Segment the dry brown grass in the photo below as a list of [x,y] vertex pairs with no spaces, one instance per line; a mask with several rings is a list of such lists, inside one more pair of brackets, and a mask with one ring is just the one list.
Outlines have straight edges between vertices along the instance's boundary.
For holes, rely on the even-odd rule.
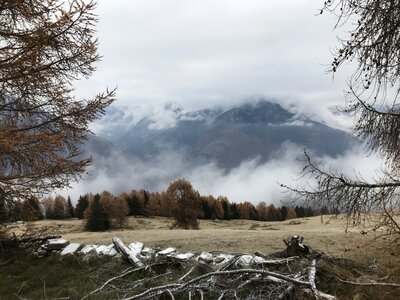
[[77,219],[57,221],[44,220],[35,222],[37,226],[54,225],[63,237],[72,241],[87,244],[110,244],[112,236],[118,236],[125,242],[139,241],[150,247],[163,247],[172,246],[182,251],[201,251],[220,250],[251,253],[257,251],[269,253],[281,250],[283,246],[283,239],[294,234],[304,236],[305,242],[313,248],[335,256],[349,258],[365,262],[372,261],[377,258],[391,264],[398,259],[382,246],[385,244],[381,242],[371,242],[372,236],[361,234],[362,228],[350,228],[347,232],[344,220],[340,217],[332,217],[324,216],[322,223],[321,217],[315,217],[296,219],[301,224],[291,224],[294,220],[282,222],[265,222],[245,220],[216,221],[200,220],[200,230],[168,230],[171,219],[157,217],[153,218],[129,218],[129,225],[124,229],[98,233],[84,231],[82,221]]

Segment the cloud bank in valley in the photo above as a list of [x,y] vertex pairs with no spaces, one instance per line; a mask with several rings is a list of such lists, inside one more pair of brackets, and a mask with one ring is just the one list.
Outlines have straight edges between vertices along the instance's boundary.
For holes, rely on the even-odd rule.
[[[182,112],[214,107],[230,107],[261,95],[278,103],[298,115],[302,114],[337,128],[348,129],[351,121],[336,117],[330,111],[335,105],[343,103],[343,91],[346,77],[351,67],[344,67],[335,79],[324,73],[332,58],[331,51],[336,44],[335,17],[328,15],[316,16],[322,4],[311,0],[288,1],[236,0],[198,0],[190,1],[170,0],[117,0],[112,1],[100,1],[97,11],[100,20],[98,29],[102,61],[91,79],[76,83],[76,93],[78,97],[90,97],[99,87],[118,86],[118,100],[113,106],[122,109],[120,114],[110,114],[90,127],[96,133],[105,133],[127,128],[147,117],[150,121],[149,125],[153,131],[174,126]],[[79,195],[88,192],[100,192],[106,189],[114,193],[143,188],[153,191],[165,190],[170,182],[178,178],[187,178],[201,194],[226,195],[231,201],[272,202],[277,203],[286,197],[277,182],[291,184],[301,169],[297,159],[303,153],[303,149],[286,143],[270,162],[262,164],[256,159],[242,162],[240,166],[226,173],[214,163],[198,164],[186,153],[176,150],[168,151],[147,162],[136,160],[127,161],[120,153],[114,153],[104,161],[100,159],[89,170],[90,176],[73,186],[73,190],[63,191],[64,195],[70,194],[76,200]],[[380,167],[380,160],[374,155],[366,157],[359,147],[338,158],[323,157],[324,163],[351,172],[360,169],[368,174],[374,174],[374,170]]]
[[[307,178],[299,179],[299,173],[302,167],[299,162],[304,150],[295,145],[287,143],[283,145],[281,151],[276,153],[273,159],[261,165],[257,159],[243,162],[236,168],[226,172],[219,168],[213,163],[195,165],[184,152],[176,151],[167,152],[155,158],[150,162],[145,163],[141,161],[127,161],[117,153],[112,154],[107,160],[102,162],[98,161],[89,169],[90,176],[74,185],[72,189],[60,191],[64,196],[70,195],[75,202],[80,194],[90,192],[94,193],[108,190],[115,194],[132,190],[144,188],[150,191],[159,191],[166,190],[170,182],[179,178],[184,178],[190,181],[197,190],[203,195],[210,194],[214,196],[222,195],[227,196],[230,201],[237,202],[249,201],[255,203],[262,201],[279,205],[284,201],[288,201],[288,194],[280,187],[279,183],[289,184],[293,186],[313,183]],[[356,172],[360,172],[366,179],[371,179],[377,176],[376,172],[382,167],[382,163],[377,155],[366,155],[361,147],[357,147],[336,158],[326,157],[313,157],[317,160],[323,161],[326,168],[330,167],[343,171],[351,176],[355,176]]]

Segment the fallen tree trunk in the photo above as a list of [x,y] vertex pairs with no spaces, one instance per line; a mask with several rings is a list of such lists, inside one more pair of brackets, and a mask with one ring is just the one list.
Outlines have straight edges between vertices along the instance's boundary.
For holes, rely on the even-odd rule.
[[123,256],[123,257],[133,265],[138,268],[143,267],[144,265],[142,261],[127,247],[124,244],[118,237],[113,237],[112,240],[113,243],[117,249]]

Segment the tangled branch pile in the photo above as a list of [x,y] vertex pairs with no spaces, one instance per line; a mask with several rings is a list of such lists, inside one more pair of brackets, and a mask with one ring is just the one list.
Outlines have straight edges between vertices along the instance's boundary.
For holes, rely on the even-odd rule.
[[[318,291],[316,283],[317,260],[313,257],[322,256],[315,252],[309,256],[303,249],[310,249],[301,243],[299,237],[295,236],[288,241],[286,250],[276,253],[273,259],[258,252],[253,255],[238,253],[225,253],[220,251],[206,252],[196,255],[189,253],[183,253],[177,254],[173,248],[169,248],[162,251],[155,251],[152,256],[149,249],[142,251],[125,246],[119,238],[113,238],[114,245],[133,266],[121,274],[109,279],[98,288],[81,299],[86,299],[106,289],[112,289],[123,299],[189,299],[195,298],[204,299],[293,299],[294,295],[298,299],[306,298],[335,299],[337,297]],[[300,256],[281,258],[276,258],[290,252],[293,253],[295,247],[298,247]]]

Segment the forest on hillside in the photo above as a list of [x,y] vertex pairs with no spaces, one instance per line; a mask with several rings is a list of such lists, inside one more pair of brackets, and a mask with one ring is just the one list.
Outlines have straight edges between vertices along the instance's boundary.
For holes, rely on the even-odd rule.
[[[1,204],[0,211],[0,217],[2,221],[31,221],[45,219],[64,219],[71,218],[88,219],[95,201],[99,202],[102,212],[113,227],[120,228],[125,225],[127,216],[142,216],[151,217],[158,216],[174,218],[177,210],[183,210],[190,207],[192,215],[197,219],[221,220],[242,219],[264,221],[278,221],[326,214],[330,212],[327,207],[315,208],[299,205],[292,206],[288,205],[276,206],[272,203],[260,202],[255,205],[248,201],[237,203],[229,201],[227,197],[221,196],[215,197],[211,195],[200,195],[198,191],[194,190],[190,182],[180,179],[171,183],[167,190],[162,192],[152,192],[144,190],[134,190],[116,195],[106,191],[95,194],[90,193],[80,196],[74,207],[69,196],[66,200],[61,194],[54,197],[50,196],[40,199],[36,197],[32,197],[11,208]],[[181,192],[183,207],[178,207],[174,196]]]

